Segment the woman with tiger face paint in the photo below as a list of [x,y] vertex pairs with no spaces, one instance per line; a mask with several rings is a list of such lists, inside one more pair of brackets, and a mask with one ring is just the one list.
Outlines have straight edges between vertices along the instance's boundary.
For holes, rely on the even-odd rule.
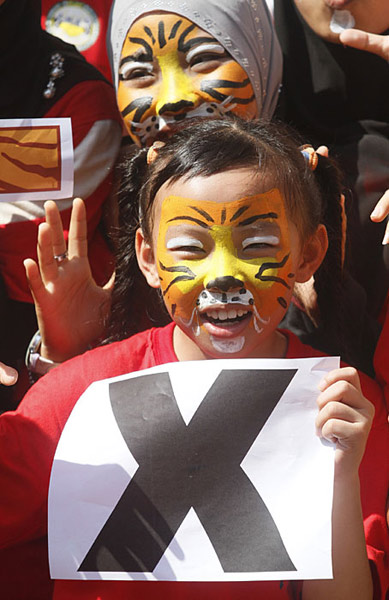
[[187,2],[159,0],[140,2],[136,0],[116,0],[113,5],[110,27],[111,58],[119,108],[129,135],[139,145],[149,145],[153,140],[170,134],[175,124],[187,118],[205,116],[220,117],[227,113],[237,114],[247,120],[260,116],[270,118],[276,106],[281,75],[281,55],[267,9],[262,0],[229,0],[222,3],[216,0],[192,0]]

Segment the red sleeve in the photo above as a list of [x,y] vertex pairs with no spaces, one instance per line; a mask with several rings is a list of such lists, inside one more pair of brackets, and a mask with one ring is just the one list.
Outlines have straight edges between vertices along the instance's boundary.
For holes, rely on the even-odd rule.
[[75,85],[61,98],[52,107],[45,115],[45,118],[72,116],[73,143],[76,148],[88,132],[94,122],[101,120],[114,120],[121,126],[122,120],[117,107],[115,93],[112,86],[106,82],[99,80],[83,81]]

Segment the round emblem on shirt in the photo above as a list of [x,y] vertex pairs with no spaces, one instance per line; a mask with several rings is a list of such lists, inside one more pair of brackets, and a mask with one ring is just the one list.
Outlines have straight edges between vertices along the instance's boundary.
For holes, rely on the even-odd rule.
[[50,9],[46,17],[46,31],[68,43],[73,44],[81,52],[86,50],[92,46],[96,41],[100,32],[100,24],[96,12],[87,4],[81,2],[68,0],[57,3]]

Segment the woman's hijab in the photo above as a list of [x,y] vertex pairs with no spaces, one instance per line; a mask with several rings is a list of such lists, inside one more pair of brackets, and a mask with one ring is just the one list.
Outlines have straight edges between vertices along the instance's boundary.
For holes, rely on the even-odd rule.
[[282,61],[281,52],[268,9],[263,0],[125,0],[114,0],[108,30],[108,48],[113,74],[114,85],[117,86],[119,65],[122,47],[128,30],[134,21],[142,15],[155,11],[162,11],[174,13],[188,19],[217,39],[230,54],[245,70],[249,77],[256,96],[259,116],[270,119],[276,107],[282,74]]

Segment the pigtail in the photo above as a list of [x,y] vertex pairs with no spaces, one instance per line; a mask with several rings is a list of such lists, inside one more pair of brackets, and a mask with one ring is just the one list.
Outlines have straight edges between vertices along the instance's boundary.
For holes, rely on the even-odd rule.
[[116,265],[115,283],[112,298],[112,306],[105,343],[121,340],[149,327],[155,322],[159,325],[168,321],[159,299],[158,292],[148,286],[138,266],[135,249],[135,234],[142,221],[142,211],[140,207],[141,190],[147,182],[149,175],[149,167],[147,159],[148,151],[145,147],[136,150],[120,164],[120,187],[118,193],[119,216],[118,221],[118,228],[115,235],[116,249]]
[[325,224],[328,236],[328,249],[322,264],[314,275],[314,287],[317,294],[317,301],[319,312],[319,329],[318,334],[321,338],[321,345],[323,350],[330,353],[334,353],[334,347],[344,360],[349,355],[348,346],[348,336],[345,330],[345,300],[343,290],[344,273],[343,268],[343,225],[341,195],[342,189],[340,172],[333,161],[317,154],[318,160],[314,173],[322,198],[322,209],[321,222]]

